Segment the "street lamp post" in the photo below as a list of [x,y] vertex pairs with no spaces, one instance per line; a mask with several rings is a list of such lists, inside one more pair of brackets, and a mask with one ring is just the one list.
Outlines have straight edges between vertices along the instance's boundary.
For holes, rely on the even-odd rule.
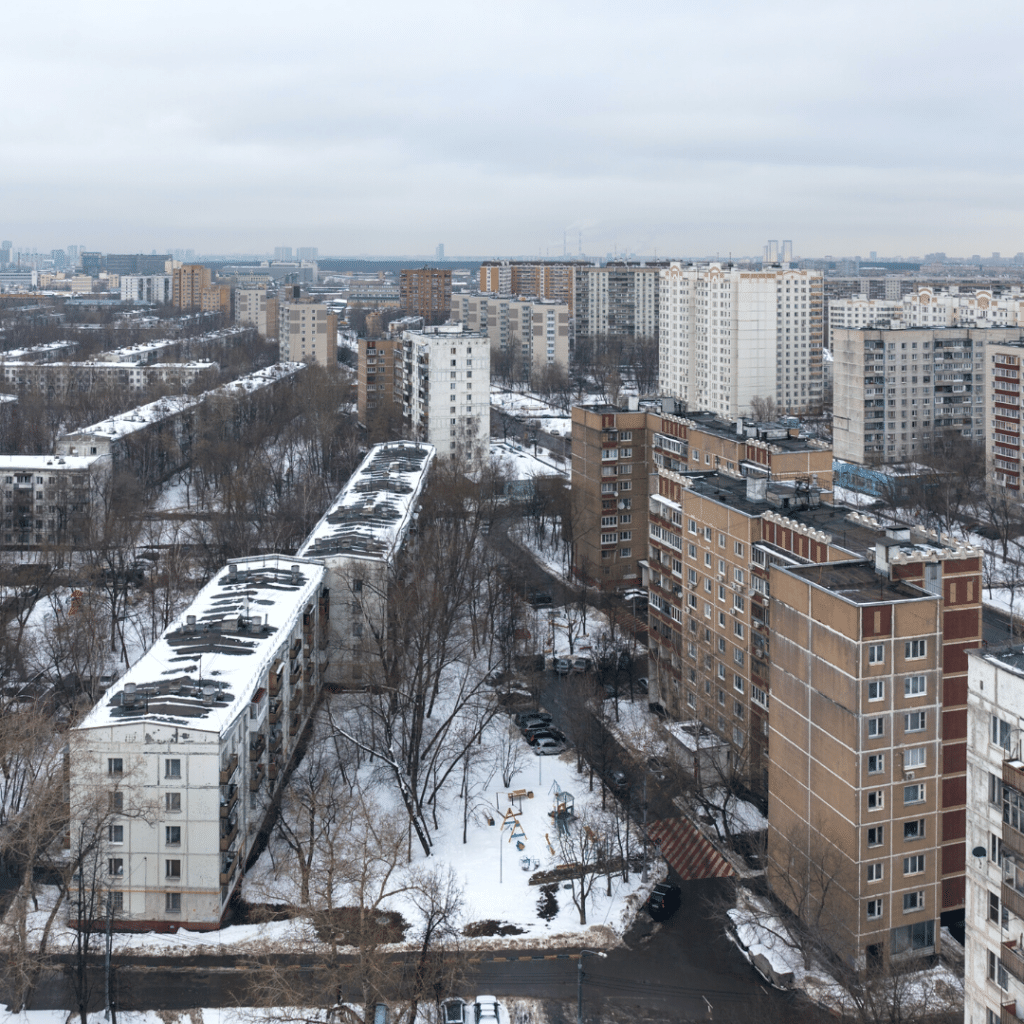
[[577,1024],[583,1024],[583,989],[582,987],[584,974],[583,969],[583,959],[585,955],[592,955],[604,958],[608,955],[604,952],[585,949],[581,949],[578,962],[578,994],[577,1017]]
[[647,832],[647,813],[648,809],[647,786],[647,782],[649,769],[645,768],[643,779],[643,821],[642,825],[643,841],[643,854],[642,881],[645,885],[648,880]]

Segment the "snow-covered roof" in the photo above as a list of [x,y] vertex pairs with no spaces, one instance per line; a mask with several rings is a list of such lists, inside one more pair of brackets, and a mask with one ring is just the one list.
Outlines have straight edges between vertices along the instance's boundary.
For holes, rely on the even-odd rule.
[[724,746],[724,741],[711,731],[701,722],[695,720],[684,722],[667,721],[663,723],[664,728],[684,747],[695,752],[700,749],[713,749]]
[[199,404],[213,396],[221,395],[229,397],[242,392],[252,392],[300,371],[305,368],[305,364],[297,362],[283,362],[260,370],[195,397],[183,396],[168,396],[76,431],[67,437],[86,435],[115,439],[126,436],[151,424],[167,418]]
[[37,455],[5,455],[0,457],[0,472],[41,472],[45,470],[52,471],[56,468],[70,471],[79,470],[87,470],[100,460],[108,457],[99,455],[79,456]]
[[389,560],[399,548],[407,532],[430,466],[436,451],[432,445],[411,441],[397,441],[377,445],[371,450],[299,549],[299,556],[313,558],[336,554],[344,554]]
[[289,630],[309,603],[316,600],[325,571],[321,564],[293,556],[273,555],[234,560],[226,566],[198,595],[184,615],[108,690],[79,727],[85,729],[141,721],[183,726],[200,731],[221,732],[233,722],[266,678],[271,663],[282,642],[281,630]]
[[78,341],[58,341],[29,347],[22,349],[14,349],[0,352],[0,361],[34,361],[54,352],[77,347]]

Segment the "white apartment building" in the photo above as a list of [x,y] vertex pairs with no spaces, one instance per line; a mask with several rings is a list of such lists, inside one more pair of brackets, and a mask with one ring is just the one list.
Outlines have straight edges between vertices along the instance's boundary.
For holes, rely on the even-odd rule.
[[858,329],[874,325],[888,327],[892,321],[899,321],[902,313],[903,306],[900,300],[870,299],[864,293],[847,298],[831,299],[828,304],[827,321],[828,331],[825,344],[830,345],[833,332],[838,329]]
[[297,557],[270,555],[232,561],[204,588],[182,618],[105,694],[74,732],[69,751],[71,815],[70,854],[80,872],[110,898],[118,928],[128,930],[217,929],[244,870],[245,861],[298,744],[320,688],[328,614],[323,565]]
[[1024,762],[1020,743],[1024,721],[1024,649],[1019,644],[1001,650],[969,651],[967,778],[966,866],[964,1024],[997,1024],[1024,1018]]
[[951,286],[946,292],[923,286],[902,298],[900,318],[904,326],[911,327],[987,326],[1012,327],[1021,324],[1024,298],[1019,287],[1012,288],[1007,296],[997,296],[990,289],[962,293],[957,286]]
[[365,686],[369,679],[367,665],[378,657],[378,644],[387,629],[386,607],[391,585],[390,572],[410,530],[436,452],[432,445],[409,441],[397,441],[374,446],[299,549],[298,556],[322,562],[327,568],[325,583],[332,596],[328,670],[325,681],[333,685]]
[[264,337],[268,337],[267,307],[268,294],[266,288],[238,288],[235,293],[235,323],[256,328],[257,332]]
[[657,338],[661,324],[659,317],[659,273],[666,263],[648,264],[611,263],[604,266],[574,266],[574,310],[577,336],[603,336],[612,335]]
[[120,275],[120,294],[122,301],[152,304],[167,304],[172,301],[173,279],[172,274],[153,274],[149,275]]
[[752,398],[774,398],[781,410],[797,413],[814,408],[822,402],[822,276],[820,272],[767,267],[758,272],[717,264],[698,266],[674,262],[660,274],[660,384],[661,392],[684,400],[690,408],[708,410],[730,420],[749,412]]
[[987,474],[990,482],[1020,497],[1024,467],[1022,451],[1024,439],[1021,427],[1021,374],[1024,355],[1024,340],[1004,343],[994,342],[986,346],[985,375],[984,383]]
[[90,537],[93,511],[101,507],[112,461],[109,455],[64,456],[8,455],[0,457],[0,481],[2,493],[2,514],[0,536],[4,548],[35,548],[61,544],[84,545]]
[[337,316],[326,304],[297,301],[293,302],[281,301],[279,305],[278,336],[281,361],[316,362],[329,368],[337,366]]
[[452,295],[451,321],[463,323],[470,331],[488,333],[493,353],[511,351],[522,369],[529,374],[553,365],[567,371],[569,359],[569,309],[566,304],[540,298],[516,298],[485,293],[471,293]]
[[415,438],[434,446],[439,455],[453,457],[459,455],[477,463],[487,456],[489,448],[490,426],[490,340],[487,334],[466,330],[462,324],[448,324],[403,332],[405,364],[404,376],[405,386],[404,412]]

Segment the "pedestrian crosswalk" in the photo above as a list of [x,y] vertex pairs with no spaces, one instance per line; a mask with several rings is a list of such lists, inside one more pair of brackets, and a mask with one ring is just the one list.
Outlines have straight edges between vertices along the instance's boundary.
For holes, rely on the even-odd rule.
[[732,877],[736,872],[714,846],[691,822],[684,818],[671,818],[657,821],[648,826],[648,836],[660,849],[661,854],[682,880],[693,880]]

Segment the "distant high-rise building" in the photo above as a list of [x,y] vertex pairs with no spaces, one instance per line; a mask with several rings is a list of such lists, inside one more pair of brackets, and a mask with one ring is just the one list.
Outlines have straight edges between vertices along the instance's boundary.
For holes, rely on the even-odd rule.
[[79,254],[82,248],[81,246],[75,245],[67,245],[66,249],[68,264],[69,268],[73,269],[78,266]]
[[337,366],[337,315],[325,305],[298,298],[280,302],[278,318],[279,325],[278,332],[280,357],[282,361],[305,362],[316,362],[329,368]]
[[111,274],[132,274],[147,275],[164,273],[166,269],[166,263],[170,258],[170,254],[107,254],[105,262],[105,269]]
[[61,249],[51,250],[50,257],[55,270],[63,270],[67,267],[68,263],[67,253]]
[[763,259],[765,263],[775,264],[779,259],[778,240],[769,240],[767,244],[764,246]]
[[104,258],[103,253],[91,251],[82,251],[80,255],[81,269],[84,274],[95,277],[104,269]]
[[318,259],[318,248],[316,247],[306,246],[308,247],[299,247],[296,251],[297,258],[300,260],[314,261]]
[[184,310],[198,310],[203,308],[203,291],[211,285],[211,271],[201,264],[186,264],[173,270],[173,304],[178,308]]
[[591,263],[573,261],[557,263],[552,262],[487,261],[481,265],[479,291],[512,296],[533,296],[565,303],[572,317],[574,309],[574,271],[582,267],[590,267]]
[[718,265],[691,266],[674,263],[661,274],[660,386],[662,393],[685,400],[691,408],[709,410],[730,420],[749,412],[754,398],[773,398],[779,410],[797,413],[813,408],[822,402],[823,277],[819,271],[785,269],[767,264],[760,272]]
[[7,266],[11,261],[12,242],[8,240],[0,241],[0,266]]
[[443,323],[448,317],[451,305],[451,271],[428,267],[417,269],[402,269],[400,277],[400,306],[407,314],[423,316],[428,326]]
[[573,309],[576,317],[576,336],[625,336],[657,339],[659,332],[659,273],[668,263],[638,263],[612,262],[604,266],[576,265],[573,269],[574,292]]
[[274,260],[292,260],[292,247],[286,246],[279,246],[274,248]]
[[792,261],[792,240],[783,240],[781,255],[781,262],[788,263]]
[[436,247],[435,251],[435,255],[438,260],[444,260],[445,256],[445,248],[443,243],[439,243]]

